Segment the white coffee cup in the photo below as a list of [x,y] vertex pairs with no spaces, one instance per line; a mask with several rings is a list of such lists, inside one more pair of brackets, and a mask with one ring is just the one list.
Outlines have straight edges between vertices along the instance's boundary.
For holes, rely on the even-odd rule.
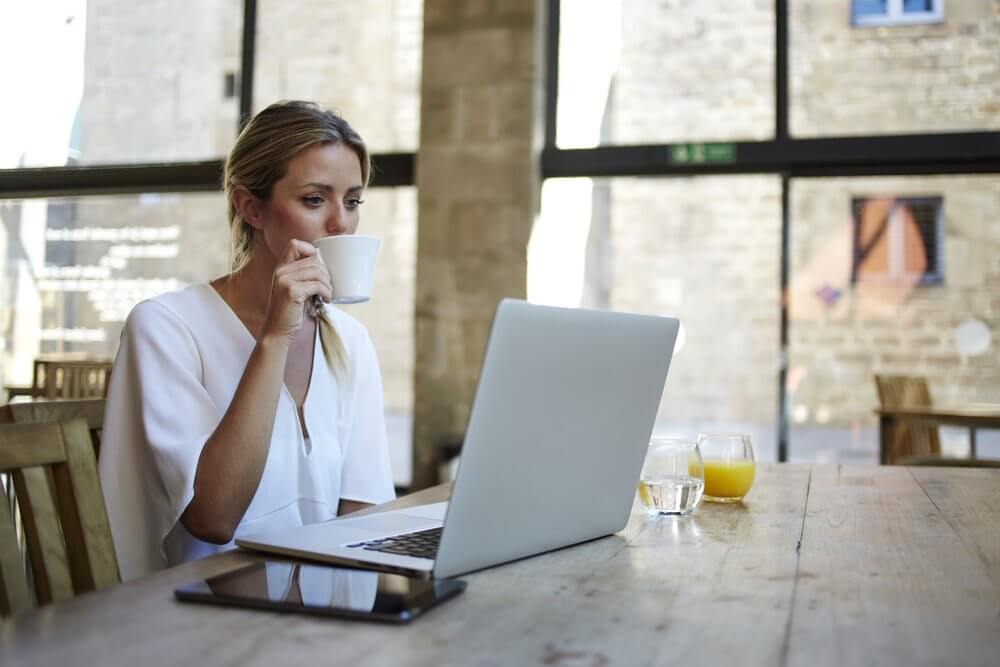
[[376,261],[380,246],[380,239],[374,236],[350,234],[320,238],[312,242],[330,273],[333,290],[333,304],[352,304],[368,301],[371,297],[373,279]]

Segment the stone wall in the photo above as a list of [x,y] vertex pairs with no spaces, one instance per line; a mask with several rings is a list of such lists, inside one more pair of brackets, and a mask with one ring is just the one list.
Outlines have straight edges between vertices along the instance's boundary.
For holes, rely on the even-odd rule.
[[[954,330],[960,322],[975,316],[997,332],[996,212],[1000,211],[996,178],[959,176],[944,178],[799,179],[793,185],[791,241],[789,411],[792,453],[796,458],[839,457],[826,447],[853,447],[875,457],[874,373],[927,375],[936,401],[1000,401],[996,343],[986,355],[965,359],[956,352]],[[595,179],[582,303],[679,316],[686,334],[668,379],[657,428],[685,434],[706,426],[741,428],[752,432],[767,458],[776,450],[780,293],[780,188],[775,177],[677,179]],[[792,131],[800,136],[995,128],[1000,126],[997,86],[1000,82],[1000,4],[993,2],[946,2],[944,23],[909,27],[857,28],[850,26],[850,0],[790,0]],[[606,107],[601,143],[768,138],[773,134],[773,30],[773,2],[738,2],[723,11],[710,3],[675,0],[660,3],[622,2],[621,57]],[[873,301],[846,284],[850,270],[851,198],[868,195],[943,195],[944,199],[944,285],[915,289],[876,317],[861,317],[846,304]],[[829,312],[815,292],[827,283],[845,295]]]
[[226,153],[234,142],[238,108],[237,98],[224,99],[224,74],[239,71],[242,4],[233,0],[208,2],[197,0],[148,0],[139,5],[113,0],[87,0],[84,88],[78,120],[82,163],[174,161],[216,158]]
[[859,27],[851,26],[849,0],[793,0],[789,2],[791,133],[797,136],[838,135],[1000,129],[1000,4],[994,0],[964,0],[944,2],[944,22],[911,26]]
[[[772,138],[774,129],[774,1],[732,0],[724,4],[689,0],[666,0],[654,3],[643,0],[622,1],[622,42],[620,59],[608,105],[610,117],[608,143],[649,143]],[[583,2],[575,10],[585,11]]]
[[[1000,176],[951,176],[947,177],[857,178],[794,181],[791,194],[792,222],[790,312],[789,397],[793,424],[859,429],[874,427],[872,411],[878,402],[873,380],[875,374],[926,376],[934,400],[941,403],[1000,402],[1000,347],[995,339],[1000,328],[1000,208]],[[851,204],[852,197],[940,195],[943,199],[943,284],[925,286],[850,284]],[[956,326],[970,318],[984,322],[993,333],[993,344],[985,354],[963,357],[955,337]],[[818,292],[826,286],[842,293],[838,299],[823,299]],[[873,432],[854,444],[872,450],[875,446]]]
[[777,410],[780,297],[780,181],[775,176],[610,179],[610,262],[613,279],[608,287],[610,307],[620,310],[678,317],[683,331],[671,366],[657,420],[657,429],[690,435],[721,424],[738,425],[760,442],[772,439]]
[[422,2],[418,0],[358,0],[342,1],[320,0],[262,0],[258,7],[258,27],[254,90],[254,108],[259,109],[277,100],[294,98],[309,99],[338,110],[356,127],[374,152],[413,151],[417,146],[419,122],[419,98],[422,28]]
[[502,297],[524,297],[527,243],[538,202],[543,61],[541,55],[543,0],[512,0],[492,2],[459,2],[452,0],[427,0],[424,5],[423,76],[421,92],[421,132],[417,166],[419,225],[418,229],[413,487],[420,488],[437,482],[438,446],[463,434],[494,309]]

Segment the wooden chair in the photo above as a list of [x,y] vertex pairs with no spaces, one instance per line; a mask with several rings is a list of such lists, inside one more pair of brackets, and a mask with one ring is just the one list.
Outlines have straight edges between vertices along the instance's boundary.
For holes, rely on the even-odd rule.
[[[37,604],[47,604],[119,583],[120,577],[109,525],[86,421],[82,417],[61,423],[0,425],[0,471],[12,476],[23,525]],[[33,604],[14,526],[12,510],[6,496],[0,493],[0,615],[7,615],[31,608]]]
[[70,400],[41,400],[11,403],[0,408],[0,423],[41,423],[62,422],[80,416],[86,420],[94,452],[95,458],[99,457],[100,449],[100,436],[103,425],[103,419],[105,407],[105,398]]
[[[911,457],[940,456],[941,451],[938,430],[935,425],[915,423],[898,423],[890,436],[887,463],[896,463],[900,458]],[[882,409],[909,407],[928,407],[933,404],[926,379],[922,377],[875,375],[875,381]]]
[[26,396],[32,398],[63,399],[102,398],[106,396],[112,365],[110,360],[65,355],[57,357],[43,356],[34,360],[32,383],[31,387],[6,386],[8,400],[17,396]]
[[1000,468],[1000,460],[992,459],[950,458],[943,458],[939,456],[912,456],[900,458],[896,461],[899,465],[910,466],[928,466],[956,468]]

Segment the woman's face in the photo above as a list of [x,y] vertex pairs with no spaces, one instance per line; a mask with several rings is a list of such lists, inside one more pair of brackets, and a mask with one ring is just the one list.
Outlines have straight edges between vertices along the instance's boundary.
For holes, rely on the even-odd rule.
[[360,160],[357,154],[346,145],[338,144],[317,144],[300,152],[289,162],[286,175],[274,184],[270,199],[261,203],[261,230],[265,246],[276,260],[281,258],[291,238],[310,242],[326,236],[355,233],[359,222],[359,210],[364,190]]

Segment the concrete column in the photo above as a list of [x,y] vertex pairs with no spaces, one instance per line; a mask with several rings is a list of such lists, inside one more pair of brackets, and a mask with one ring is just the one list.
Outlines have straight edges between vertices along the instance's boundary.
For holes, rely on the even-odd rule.
[[501,297],[525,298],[527,243],[538,208],[540,185],[539,156],[543,133],[543,64],[544,0],[426,0],[424,7],[424,27],[420,145],[417,156],[418,222],[416,286],[413,469],[414,490],[438,483],[438,451],[442,443],[462,439],[494,310]]

